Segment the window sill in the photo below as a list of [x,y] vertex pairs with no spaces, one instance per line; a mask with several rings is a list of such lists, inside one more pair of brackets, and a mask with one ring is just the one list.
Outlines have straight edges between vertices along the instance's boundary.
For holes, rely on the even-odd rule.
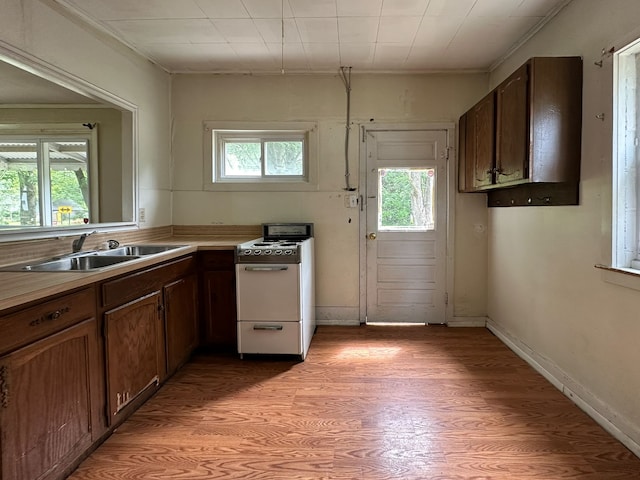
[[595,265],[595,267],[601,270],[602,275],[602,279],[606,282],[620,286],[640,291],[640,270],[629,268],[612,267],[603,265]]

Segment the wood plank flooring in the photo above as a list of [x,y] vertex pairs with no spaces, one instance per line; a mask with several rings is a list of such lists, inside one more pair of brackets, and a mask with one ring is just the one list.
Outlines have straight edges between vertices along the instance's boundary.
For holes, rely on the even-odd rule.
[[640,479],[640,460],[607,433],[485,329],[430,327],[336,327],[320,326],[305,362],[268,358],[198,356],[192,360],[82,464],[69,479],[76,480],[173,479],[324,480],[502,480],[543,479],[620,480]]

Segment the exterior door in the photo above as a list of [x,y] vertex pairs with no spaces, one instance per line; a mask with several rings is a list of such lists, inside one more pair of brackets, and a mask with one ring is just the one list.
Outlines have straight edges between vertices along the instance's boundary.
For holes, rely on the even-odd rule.
[[417,323],[445,323],[446,243],[447,221],[447,175],[446,170],[447,134],[446,130],[417,130],[413,131],[367,131],[366,146],[366,322]]

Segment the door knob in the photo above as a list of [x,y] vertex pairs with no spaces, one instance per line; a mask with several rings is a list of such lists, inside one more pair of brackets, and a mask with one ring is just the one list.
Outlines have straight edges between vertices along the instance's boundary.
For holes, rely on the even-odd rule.
[[369,239],[371,240],[375,240],[377,237],[376,233],[370,233],[368,236]]

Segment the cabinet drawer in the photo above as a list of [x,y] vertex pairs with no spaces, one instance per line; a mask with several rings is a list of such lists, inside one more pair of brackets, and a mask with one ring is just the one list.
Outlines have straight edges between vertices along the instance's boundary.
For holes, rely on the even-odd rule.
[[181,278],[195,271],[195,261],[193,256],[180,259],[125,276],[102,284],[102,306],[107,307],[121,304],[140,297],[159,289],[165,284],[178,278]]
[[95,317],[95,297],[93,288],[88,288],[70,294],[64,295],[24,309],[12,314],[0,316],[0,330],[3,334],[0,338],[0,354],[8,352],[49,335],[81,321]]
[[240,354],[287,354],[300,355],[302,352],[302,333],[301,322],[241,322],[238,322],[238,350]]

